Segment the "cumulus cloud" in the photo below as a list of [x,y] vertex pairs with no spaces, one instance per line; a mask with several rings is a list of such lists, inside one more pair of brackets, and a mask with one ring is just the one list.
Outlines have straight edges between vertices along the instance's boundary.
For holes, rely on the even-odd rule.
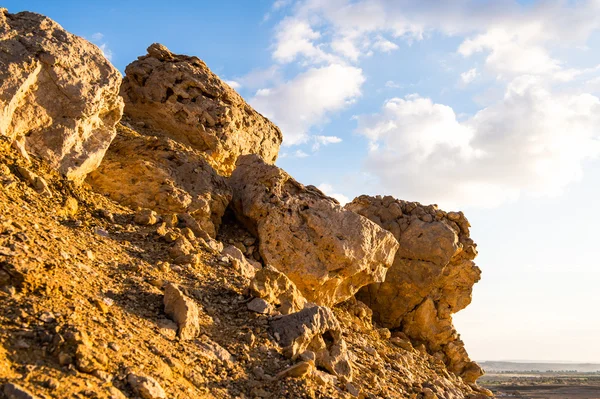
[[237,90],[243,86],[238,82],[234,80],[228,80],[224,82],[235,90]]
[[452,108],[415,95],[388,100],[379,114],[359,117],[358,132],[368,137],[372,144],[366,163],[367,170],[378,178],[383,190],[399,197],[455,206],[493,206],[518,198],[521,194],[544,195],[558,194],[569,183],[581,177],[582,161],[600,155],[600,99],[589,94],[574,94],[554,92],[538,77],[522,76],[509,83],[503,100],[480,111],[464,122],[458,122]]
[[327,183],[323,183],[316,187],[326,195],[336,199],[342,206],[351,201],[349,198],[343,194],[335,192],[334,188],[329,184]]
[[281,128],[284,135],[284,144],[289,145],[305,143],[308,139],[311,127],[322,124],[328,113],[341,110],[351,101],[361,95],[361,86],[365,80],[361,68],[338,64],[333,64],[317,68],[312,68],[298,75],[291,80],[271,88],[259,90],[250,102],[257,110],[272,120]]
[[316,136],[312,136],[313,143],[312,150],[315,151],[319,150],[321,146],[326,146],[330,144],[334,144],[341,143],[342,139],[336,136],[335,136],[314,135]]

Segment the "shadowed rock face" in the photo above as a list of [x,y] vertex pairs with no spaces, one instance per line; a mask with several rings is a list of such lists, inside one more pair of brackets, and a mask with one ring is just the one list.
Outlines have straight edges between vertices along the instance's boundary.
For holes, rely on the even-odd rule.
[[473,261],[477,253],[476,245],[469,236],[469,223],[461,212],[446,212],[438,210],[436,206],[422,206],[421,204],[396,200],[390,196],[382,197],[359,196],[345,207],[365,217],[394,234],[400,245],[395,257],[393,265],[388,272],[384,282],[372,284],[358,291],[356,298],[371,307],[375,321],[388,328],[399,328],[413,339],[425,343],[429,351],[445,361],[451,371],[471,382],[476,380],[482,373],[481,369],[470,360],[458,335],[452,324],[451,314],[463,309],[471,302],[472,287],[480,278],[481,271]]
[[282,140],[280,129],[249,106],[237,93],[221,80],[197,57],[173,54],[165,47],[159,44],[153,44],[148,49],[148,55],[143,56],[128,66],[121,91],[125,101],[125,113],[134,120],[145,124],[162,132],[173,139],[205,152],[210,163],[221,174],[230,175],[235,167],[237,158],[244,154],[258,154],[268,163],[274,163]]
[[221,222],[222,217],[231,199],[231,190],[223,177],[217,174],[204,158],[202,154],[165,137],[156,137],[144,136],[124,126],[120,126],[118,134],[108,151],[104,160],[98,169],[89,175],[87,182],[97,191],[107,195],[114,200],[134,208],[139,207],[152,209],[160,213],[189,213],[199,224],[202,230],[214,237]]
[[0,135],[25,143],[27,151],[43,158],[70,179],[80,181],[100,163],[115,134],[115,125],[122,117],[123,101],[118,95],[121,82],[121,75],[104,56],[99,48],[83,39],[67,32],[58,24],[47,17],[28,12],[9,14],[6,9],[0,8]]
[[248,155],[240,158],[230,181],[234,194],[233,207],[239,220],[243,222],[258,236],[260,253],[264,261],[287,275],[308,300],[321,305],[330,306],[350,298],[359,288],[371,283],[383,281],[387,269],[391,266],[398,244],[392,235],[362,216],[342,208],[336,200],[326,196],[315,187],[299,184],[280,168],[264,163],[258,156]]

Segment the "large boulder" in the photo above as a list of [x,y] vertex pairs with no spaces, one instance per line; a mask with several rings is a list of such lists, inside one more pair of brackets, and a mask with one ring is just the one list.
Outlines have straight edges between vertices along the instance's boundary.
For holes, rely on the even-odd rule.
[[425,343],[428,349],[442,358],[453,372],[469,379],[479,372],[475,379],[482,374],[476,364],[472,364],[457,333],[452,324],[452,314],[466,307],[471,301],[472,287],[480,278],[481,270],[472,262],[477,254],[476,245],[469,236],[469,223],[461,212],[443,212],[434,205],[424,206],[418,203],[397,200],[390,196],[380,197],[361,196],[346,205],[346,209],[353,211],[371,220],[394,234],[400,245],[393,264],[387,274],[385,281],[369,285],[358,292],[356,298],[368,305],[373,311],[373,319],[384,327],[401,329],[414,340]]
[[9,14],[7,10],[0,8],[0,134],[24,144],[28,151],[44,159],[70,179],[80,181],[100,163],[115,134],[115,126],[122,116],[123,102],[119,94],[121,75],[104,56],[99,48],[83,39],[67,32],[57,23],[41,15],[28,12]]
[[119,124],[118,134],[108,151],[100,167],[89,175],[86,181],[97,191],[107,195],[112,199],[132,208],[139,207],[151,209],[164,214],[190,214],[199,224],[201,229],[213,237],[215,236],[226,208],[233,195],[223,176],[218,175],[199,152],[165,137],[154,137],[140,134]]
[[264,262],[285,273],[309,301],[322,305],[330,306],[343,301],[354,295],[358,289],[374,282],[383,282],[387,270],[392,264],[398,244],[393,235],[362,216],[342,208],[336,200],[326,196],[313,186],[303,186],[278,167],[267,164],[255,154],[239,157],[236,169],[229,180],[234,193],[233,208],[238,219],[259,238],[259,250]]
[[206,153],[210,163],[221,174],[229,176],[235,167],[237,157],[243,154],[258,154],[268,163],[275,163],[283,136],[277,126],[251,108],[235,91],[222,81],[197,57],[173,54],[165,47],[159,44],[153,44],[148,49],[148,54],[139,58],[127,67],[121,93],[125,101],[125,113],[131,118],[163,133],[174,139]]

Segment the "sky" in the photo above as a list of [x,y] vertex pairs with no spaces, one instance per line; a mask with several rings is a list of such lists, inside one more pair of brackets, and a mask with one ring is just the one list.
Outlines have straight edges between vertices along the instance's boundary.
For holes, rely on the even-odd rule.
[[482,280],[474,288],[472,305],[455,315],[455,324],[472,358],[479,360],[515,360],[600,362],[600,278],[598,237],[600,186],[600,0],[569,1],[453,0],[314,0],[138,1],[84,1],[4,0],[1,5],[13,12],[28,10],[50,16],[68,30],[95,43],[121,72],[153,42],[161,42],[173,52],[197,56],[259,111],[279,125],[285,138],[277,164],[304,184],[312,184],[344,203],[361,194],[392,195],[401,199],[438,204],[443,210],[463,210],[472,225],[471,236],[478,244]]

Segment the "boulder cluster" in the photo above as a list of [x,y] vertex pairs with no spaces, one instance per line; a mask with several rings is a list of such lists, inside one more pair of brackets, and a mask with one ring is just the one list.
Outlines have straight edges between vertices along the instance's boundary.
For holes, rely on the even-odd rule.
[[[274,164],[283,136],[278,127],[254,110],[197,57],[174,54],[161,44],[151,44],[146,53],[128,66],[124,79],[96,46],[63,30],[56,22],[34,13],[11,14],[0,8],[0,133],[26,154],[37,156],[77,184],[84,183],[120,204],[136,210],[135,222],[145,226],[155,226],[157,235],[170,244],[171,263],[178,265],[201,263],[200,250],[213,252],[248,281],[247,291],[253,298],[247,305],[253,312],[270,315],[269,329],[289,359],[300,361],[281,377],[327,373],[346,384],[353,380],[353,360],[334,310],[335,305],[351,306],[364,318],[370,318],[395,345],[413,348],[423,344],[427,351],[467,383],[474,383],[483,371],[470,360],[450,316],[470,304],[472,287],[480,279],[480,269],[475,265],[476,245],[469,236],[469,224],[462,212],[444,212],[436,207],[384,197],[360,196],[344,207],[313,186],[304,186]],[[177,324],[177,336],[183,340],[194,340],[201,332],[198,306],[183,288],[171,283],[162,284],[165,314]],[[127,381],[143,398],[166,397],[154,380],[131,374]],[[217,241],[227,213],[248,234],[238,242],[224,243]],[[46,191],[39,181],[39,192]]]

